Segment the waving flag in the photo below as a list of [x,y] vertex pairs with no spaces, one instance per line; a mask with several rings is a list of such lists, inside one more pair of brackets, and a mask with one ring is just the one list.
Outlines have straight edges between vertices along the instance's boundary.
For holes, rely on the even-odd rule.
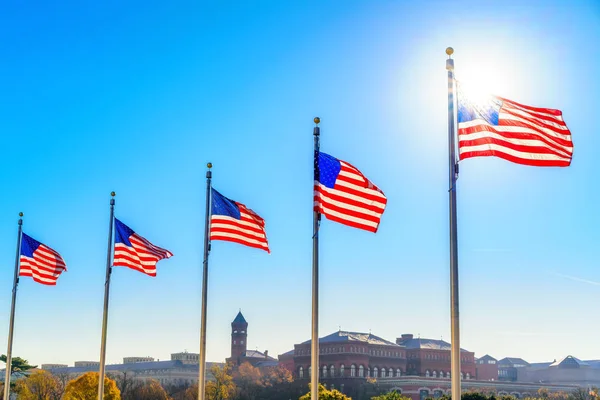
[[66,265],[62,257],[56,251],[37,241],[24,233],[23,232],[20,253],[20,268],[19,275],[32,277],[35,282],[47,285],[56,285],[56,282],[61,273],[66,270]]
[[523,105],[510,100],[494,96],[488,96],[480,101],[473,101],[457,84],[458,92],[458,135],[460,159],[481,156],[496,156],[515,163],[533,166],[554,166],[565,167],[570,165],[573,152],[573,145],[570,132],[563,120],[561,111],[555,109],[539,108]]
[[147,240],[136,233],[122,222],[115,218],[115,235],[114,258],[113,266],[118,266],[127,267],[133,269],[151,276],[156,276],[156,263],[162,259],[169,258],[173,256],[172,252],[154,245]]
[[265,226],[265,222],[260,216],[244,205],[240,203],[227,198],[213,188],[212,193],[211,221],[210,228],[210,239],[228,241],[234,242],[248,246],[262,249],[270,253],[266,236]]
[[382,191],[365,177],[360,171],[348,163],[337,159],[320,151],[315,157],[314,208],[331,220],[350,226],[373,232],[376,232],[386,205],[387,199]]

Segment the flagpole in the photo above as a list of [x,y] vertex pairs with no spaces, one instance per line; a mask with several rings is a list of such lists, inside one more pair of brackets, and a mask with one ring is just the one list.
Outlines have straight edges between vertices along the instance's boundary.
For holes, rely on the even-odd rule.
[[110,280],[111,272],[113,241],[114,206],[115,202],[114,197],[116,192],[111,192],[110,207],[109,233],[108,237],[107,258],[105,283],[104,306],[103,313],[102,332],[101,345],[100,362],[98,391],[98,400],[103,400],[104,388],[105,366],[107,329],[108,309],[109,302]]
[[[16,296],[19,279],[20,255],[22,236],[22,218],[19,218],[18,223],[18,236],[16,252],[14,277],[12,294],[8,341],[6,360],[6,365],[4,387],[4,399],[9,399],[10,391],[10,381],[12,365],[12,348],[13,340],[14,320],[16,300]],[[21,211],[18,216],[23,217],[23,213]]]
[[[319,248],[318,236],[320,216],[319,210],[313,210],[313,234],[312,283],[312,324],[311,347],[311,399],[318,400],[319,368],[319,345],[318,330],[319,278],[319,256],[318,252]],[[320,122],[320,117],[315,117],[314,121],[316,125],[313,130],[314,140],[314,182],[317,182],[319,173],[318,164],[320,144],[320,129],[318,125]],[[313,200],[313,209],[314,209],[314,198]]]
[[454,51],[451,47],[447,47],[446,53],[449,57],[446,61],[446,68],[448,71],[448,136],[449,158],[449,214],[450,236],[450,259],[451,301],[451,385],[452,399],[456,400],[461,398],[461,369],[460,346],[459,298],[458,269],[457,224],[456,185],[458,174],[458,164],[456,160],[455,145],[454,76],[454,61],[451,57]]
[[199,366],[198,400],[204,400],[205,396],[205,376],[206,342],[206,325],[207,303],[208,262],[210,250],[210,240],[209,236],[210,232],[210,216],[211,196],[212,186],[211,188],[212,171],[211,173],[212,163],[207,164],[208,169],[206,176],[207,180],[206,199],[205,225],[204,240],[203,274],[202,291],[201,326],[200,343]]

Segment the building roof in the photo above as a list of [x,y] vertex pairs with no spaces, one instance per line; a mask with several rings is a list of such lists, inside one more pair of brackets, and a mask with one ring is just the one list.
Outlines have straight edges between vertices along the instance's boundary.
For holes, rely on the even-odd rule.
[[279,361],[274,361],[268,360],[270,361],[262,361],[258,362],[253,366],[258,367],[275,367],[280,364],[277,362]]
[[247,350],[244,354],[245,357],[250,358],[260,358],[266,360],[272,361],[276,361],[276,359],[272,357],[267,355],[267,356],[262,352],[255,350]]
[[[431,339],[423,338],[408,338],[406,339],[401,339],[400,344],[404,346],[408,349],[419,349],[442,350],[451,351],[451,344],[442,340]],[[461,352],[467,352],[467,350],[461,348]]]
[[241,310],[240,310],[237,315],[233,321],[233,323],[247,324],[247,322],[241,312]]
[[562,367],[566,368],[573,367],[577,368],[580,367],[590,367],[590,364],[577,358],[570,355],[565,357],[561,360],[553,362],[555,363],[550,364],[550,367]]
[[529,366],[529,363],[521,358],[510,357],[506,357],[498,361],[498,364],[511,366],[516,364],[520,365]]
[[[319,343],[335,343],[356,342],[360,342],[369,344],[384,345],[402,347],[394,343],[386,340],[380,337],[367,333],[354,332],[342,331],[340,330],[319,339]],[[303,344],[311,344],[311,339],[302,343]]]
[[[106,371],[133,371],[140,370],[163,369],[185,368],[188,369],[198,369],[198,364],[185,364],[178,360],[169,360],[167,361],[162,361],[142,362],[122,364],[116,364],[106,365]],[[91,365],[83,367],[66,367],[49,369],[52,373],[81,373],[93,371],[97,371],[99,369],[99,365]]]
[[491,360],[494,361],[498,361],[498,360],[491,356],[487,354],[476,360],[481,361],[487,361]]

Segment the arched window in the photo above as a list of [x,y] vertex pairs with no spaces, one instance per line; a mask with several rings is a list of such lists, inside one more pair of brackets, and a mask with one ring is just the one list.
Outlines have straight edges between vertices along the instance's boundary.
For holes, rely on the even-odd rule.
[[430,373],[429,370],[426,370],[426,374],[425,375],[426,377],[430,377]]
[[370,367],[367,367],[367,377],[370,377],[371,375],[371,371]]
[[300,379],[303,379],[304,377],[304,371],[302,366],[299,367],[298,375]]
[[344,377],[344,371],[345,367],[344,364],[341,364],[340,369],[340,376],[343,377]]
[[334,365],[331,365],[330,368],[330,374],[329,376],[333,378],[334,376],[335,378],[335,369]]
[[466,378],[467,380],[470,379],[470,373],[467,372],[466,374]]
[[327,367],[325,364],[322,368],[322,377],[325,378],[327,377]]
[[447,372],[447,375],[446,375],[449,380],[451,377],[451,373],[449,372]]
[[378,377],[378,368],[376,367],[374,367],[373,372],[373,377]]
[[433,371],[432,373],[432,377],[435,378],[437,378],[437,371]]
[[461,379],[465,378],[464,377],[464,375],[462,371],[460,374]]
[[388,377],[393,377],[393,370],[394,369],[390,368],[388,373]]
[[[355,377],[356,375],[356,368],[354,364],[352,364],[350,368],[350,375],[351,377]],[[361,367],[361,373],[362,371],[362,365]]]
[[359,368],[359,377],[362,377],[360,378],[364,377],[364,369],[363,365],[360,365]]
[[310,365],[308,368],[308,377],[310,378],[312,375],[312,368]]
[[381,377],[386,377],[386,370],[387,369],[383,368],[381,370]]
[[402,374],[401,369],[398,368],[396,371],[396,377],[400,377],[401,375]]

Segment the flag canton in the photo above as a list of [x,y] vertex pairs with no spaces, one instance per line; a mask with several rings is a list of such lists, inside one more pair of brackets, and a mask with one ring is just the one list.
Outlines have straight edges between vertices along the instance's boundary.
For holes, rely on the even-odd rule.
[[478,119],[482,119],[491,125],[497,126],[499,121],[499,113],[503,104],[502,100],[494,96],[487,96],[483,101],[473,101],[461,91],[459,89],[458,98],[458,123],[462,123]]
[[329,188],[334,188],[336,181],[341,170],[341,164],[339,160],[325,153],[319,152],[317,169],[318,171],[318,176],[315,177],[315,181],[316,180],[325,186]]
[[115,219],[115,243],[122,243],[132,248],[132,245],[129,239],[135,232],[130,228],[116,218]]
[[221,194],[213,188],[212,191],[212,200],[211,215],[221,215],[231,217],[238,220],[241,220],[241,215],[240,210],[237,204],[232,200],[227,198]]
[[22,233],[22,239],[20,255],[32,258],[34,257],[34,253],[38,248],[38,247],[42,244],[24,233]]

